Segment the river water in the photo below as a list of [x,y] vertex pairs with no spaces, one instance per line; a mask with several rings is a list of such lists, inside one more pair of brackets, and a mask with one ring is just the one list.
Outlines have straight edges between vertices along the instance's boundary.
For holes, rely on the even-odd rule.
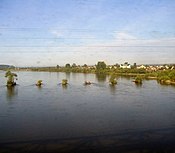
[[[133,78],[119,77],[117,86],[110,86],[108,82],[109,76],[92,74],[66,73],[34,72],[14,72],[18,74],[17,86],[9,89],[5,86],[7,80],[4,76],[5,72],[0,71],[0,151],[15,152],[24,152],[31,150],[37,152],[53,152],[57,151],[62,152],[119,152],[142,151],[146,150],[154,152],[154,148],[167,151],[175,151],[175,121],[175,86],[163,86],[159,84],[154,80],[144,80],[142,86],[137,86],[132,82]],[[65,87],[59,84],[62,79],[68,79],[69,84]],[[39,80],[43,80],[44,85],[40,88],[34,85]],[[83,84],[86,80],[94,83],[86,86]]]

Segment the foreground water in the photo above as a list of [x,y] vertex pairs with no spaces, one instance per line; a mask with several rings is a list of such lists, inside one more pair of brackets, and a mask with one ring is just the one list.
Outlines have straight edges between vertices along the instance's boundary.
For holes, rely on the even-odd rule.
[[[164,86],[157,84],[155,80],[144,81],[142,86],[137,86],[132,82],[132,78],[118,78],[118,86],[112,86],[109,85],[107,76],[91,74],[63,73],[35,72],[17,72],[18,76],[17,82],[19,85],[9,90],[5,85],[7,79],[3,77],[5,72],[1,71],[0,74],[0,151],[12,151],[20,152],[34,150],[38,152],[48,151],[46,152],[57,151],[64,152],[68,151],[73,152],[93,152],[103,151],[110,152],[118,150],[120,152],[124,150],[126,151],[147,150],[154,149],[155,145],[159,146],[158,148],[170,151],[175,151],[174,147],[175,137],[175,86]],[[67,87],[63,87],[59,84],[63,78],[68,78],[69,84]],[[33,84],[39,79],[43,80],[44,84],[40,89]],[[87,87],[82,85],[87,80],[95,83]]]

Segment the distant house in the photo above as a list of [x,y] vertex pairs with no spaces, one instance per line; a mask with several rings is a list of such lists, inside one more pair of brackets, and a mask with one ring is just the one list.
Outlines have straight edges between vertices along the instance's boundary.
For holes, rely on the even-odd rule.
[[140,66],[138,66],[137,69],[146,69],[146,66],[142,65]]
[[120,64],[120,68],[124,68],[122,69],[126,68],[130,69],[131,67],[131,65],[127,62],[123,63],[125,64]]
[[169,69],[169,66],[167,65],[164,66],[166,67],[164,68]]

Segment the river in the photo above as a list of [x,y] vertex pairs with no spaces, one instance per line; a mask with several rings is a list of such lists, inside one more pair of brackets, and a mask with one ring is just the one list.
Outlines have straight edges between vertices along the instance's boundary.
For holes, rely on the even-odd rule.
[[[43,72],[14,72],[18,74],[17,86],[9,89],[5,86],[7,80],[4,76],[5,72],[1,71],[0,74],[0,152],[6,151],[9,152],[26,152],[30,151],[41,152],[70,152],[113,152],[148,151],[152,151],[156,150],[175,151],[175,86],[164,86],[159,84],[154,80],[144,80],[140,87],[132,82],[133,78],[119,77],[117,86],[110,86],[108,82],[109,76],[92,74]],[[34,86],[37,80],[43,80],[44,85],[41,87]],[[62,79],[68,79],[69,84],[65,87],[60,84]],[[85,80],[93,82],[93,84],[86,86],[83,84]]]

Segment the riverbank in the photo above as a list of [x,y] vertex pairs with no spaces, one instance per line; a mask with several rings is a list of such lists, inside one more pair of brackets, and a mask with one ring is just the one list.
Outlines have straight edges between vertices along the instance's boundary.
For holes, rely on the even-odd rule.
[[[165,70],[151,71],[147,71],[143,69],[138,69],[134,68],[130,69],[115,68],[111,69],[107,68],[102,69],[98,69],[94,67],[89,68],[85,67],[80,67],[82,68],[76,67],[69,67],[71,68],[61,67],[58,68],[54,67],[43,67],[39,68],[27,68],[13,69],[10,70],[14,71],[23,71],[42,72],[55,72],[74,73],[80,73],[89,74],[106,75],[110,75],[121,76],[136,77],[138,76],[142,78],[142,79],[155,80],[162,84],[168,84],[175,85],[175,70]],[[6,69],[3,70],[6,71]]]

